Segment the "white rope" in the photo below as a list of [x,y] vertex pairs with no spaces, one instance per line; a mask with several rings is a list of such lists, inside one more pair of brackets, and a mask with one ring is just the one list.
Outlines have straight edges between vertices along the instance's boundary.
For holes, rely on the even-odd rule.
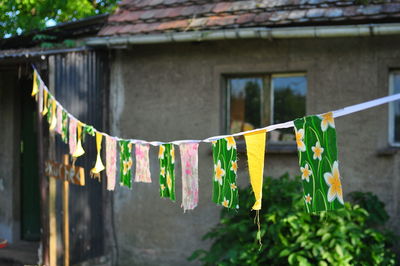
[[[208,137],[208,138],[200,140],[176,140],[169,142],[154,141],[150,141],[134,139],[125,139],[110,135],[104,132],[99,131],[93,127],[94,131],[106,136],[113,138],[116,140],[127,140],[135,144],[140,144],[147,143],[153,146],[158,146],[164,144],[170,143],[176,145],[184,143],[190,143],[211,142],[220,139],[228,137],[234,137],[241,136],[246,134],[264,130],[268,132],[278,129],[290,128],[294,126],[293,120],[283,123],[270,125],[266,127],[254,129],[254,130],[245,131],[233,134]],[[354,105],[345,107],[341,109],[333,111],[333,117],[340,117],[371,108],[384,104],[395,101],[400,100],[400,93],[391,95]],[[66,110],[55,98],[51,93],[47,87],[34,67],[35,70],[40,81],[40,84],[43,84],[43,89],[46,90],[56,103],[70,118],[80,121],[80,120]]]

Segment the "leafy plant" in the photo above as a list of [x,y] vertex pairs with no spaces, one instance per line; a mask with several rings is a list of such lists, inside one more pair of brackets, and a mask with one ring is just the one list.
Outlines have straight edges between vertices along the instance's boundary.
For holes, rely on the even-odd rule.
[[[310,215],[305,212],[302,197],[300,178],[290,179],[287,174],[278,179],[266,178],[263,190],[263,208],[260,215],[262,247],[256,241],[257,227],[254,223],[250,211],[254,198],[249,188],[240,191],[240,208],[238,212],[226,209],[222,210],[220,223],[203,237],[206,239],[211,239],[215,241],[209,250],[196,250],[188,260],[198,259],[206,265],[330,265],[395,265],[395,255],[390,249],[395,240],[390,234],[382,232],[372,226],[370,217],[374,217],[378,213],[384,212],[384,208],[370,208],[366,209],[359,206],[346,203],[344,208],[340,210]],[[378,198],[360,193],[356,198],[367,198],[379,203]],[[374,219],[375,224],[381,225],[388,219]]]

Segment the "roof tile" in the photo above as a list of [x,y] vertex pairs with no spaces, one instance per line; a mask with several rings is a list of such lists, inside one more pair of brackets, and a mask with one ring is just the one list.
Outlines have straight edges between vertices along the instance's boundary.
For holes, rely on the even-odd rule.
[[109,36],[121,34],[139,34],[160,32],[174,30],[178,31],[199,30],[220,29],[236,27],[265,26],[296,25],[300,22],[304,25],[335,24],[357,23],[369,21],[374,23],[400,17],[400,0],[372,0],[371,4],[365,5],[356,4],[356,0],[219,0],[123,0],[113,15],[109,16],[107,23],[99,33],[100,36]]

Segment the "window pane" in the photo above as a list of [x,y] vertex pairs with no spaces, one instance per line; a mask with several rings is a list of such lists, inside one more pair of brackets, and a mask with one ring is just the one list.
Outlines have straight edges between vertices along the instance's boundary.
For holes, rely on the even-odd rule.
[[263,78],[230,78],[228,81],[228,88],[230,96],[230,122],[229,127],[231,133],[236,133],[241,131],[250,130],[261,126],[261,108],[263,84]]
[[[397,101],[392,103],[394,113],[393,117],[394,121],[394,133],[393,138],[394,136],[394,142],[400,142],[400,103]],[[400,73],[394,73],[392,77],[392,87],[393,85],[392,92],[393,94],[400,93]]]
[[[283,76],[272,76],[271,83],[273,94],[273,116],[272,120],[274,124],[285,122],[304,116],[306,112],[306,102],[307,84],[307,80],[305,76],[295,75],[294,76],[287,75]],[[271,141],[282,141],[289,142],[294,141],[294,137],[293,128],[278,130],[271,132]]]

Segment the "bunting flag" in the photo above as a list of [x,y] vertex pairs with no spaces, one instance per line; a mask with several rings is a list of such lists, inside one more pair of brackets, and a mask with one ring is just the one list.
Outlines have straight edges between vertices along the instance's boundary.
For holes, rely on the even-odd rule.
[[[82,156],[85,152],[82,146],[82,123],[78,121],[77,128],[77,143],[76,148],[72,156],[76,158]],[[97,142],[97,137],[96,140]]]
[[127,187],[131,189],[132,187],[132,173],[131,169],[132,165],[132,160],[131,156],[132,148],[132,144],[130,141],[126,140],[121,140],[119,141],[120,151],[120,184]]
[[109,136],[106,136],[106,164],[107,184],[107,190],[114,190],[115,186],[116,172],[116,165],[117,161],[116,156],[116,149],[117,141],[113,138]]
[[101,147],[103,135],[101,133],[97,132],[96,133],[96,148],[97,152],[96,161],[94,168],[91,169],[91,174],[93,178],[97,178],[99,182],[101,181],[101,177],[100,172],[104,170],[105,168],[102,162],[101,157]]
[[45,116],[47,114],[48,110],[47,104],[48,100],[48,92],[49,91],[45,90],[43,92],[43,107],[41,108],[42,110],[42,116]]
[[43,95],[45,90],[44,89],[44,84],[42,83],[40,83],[39,88],[38,103],[39,113],[42,113],[43,109]]
[[149,163],[149,151],[150,147],[149,144],[136,144],[135,147],[136,166],[135,181],[136,182],[150,183],[152,182],[151,177]]
[[163,197],[169,198],[173,201],[175,201],[175,175],[174,170],[175,162],[174,145],[169,143],[167,144],[161,144],[159,148],[159,153],[160,175],[159,179],[160,187],[160,196]]
[[182,203],[181,207],[184,209],[184,213],[187,210],[193,210],[197,206],[198,202],[198,149],[199,143],[183,143],[179,145],[181,159],[182,181]]
[[77,120],[75,119],[70,119],[69,124],[69,130],[68,134],[69,138],[68,145],[69,143],[69,152],[71,155],[74,154],[74,153],[76,149],[76,138]]
[[56,113],[57,109],[56,101],[53,99],[51,103],[51,109],[50,116],[51,114],[49,130],[54,131],[56,129],[57,123],[57,115]]
[[60,135],[62,134],[63,118],[63,112],[61,108],[59,107],[57,107],[56,115],[57,117],[57,121],[56,130],[55,128],[56,133],[60,134]]
[[247,155],[248,161],[248,170],[249,168],[250,181],[255,198],[255,202],[251,210],[261,210],[262,196],[263,177],[264,163],[265,150],[266,138],[266,131],[262,130],[244,135],[246,144]]
[[213,196],[212,198],[213,202],[221,205],[227,208],[239,208],[238,194],[238,190],[236,182],[237,174],[237,154],[236,143],[233,137],[227,137],[213,142],[212,147],[214,167]]
[[38,80],[38,76],[36,71],[34,71],[33,76],[33,84],[31,96],[35,96],[39,91],[39,87],[38,85],[40,81]]
[[315,212],[333,210],[343,207],[344,202],[341,181],[338,164],[336,141],[336,133],[333,115],[331,112],[318,116],[310,116],[294,120],[296,141],[298,149],[299,162],[304,192],[304,199],[307,212]]
[[63,109],[62,114],[62,125],[61,134],[61,138],[64,143],[68,143],[69,135],[68,133],[69,129],[69,120],[68,115]]

